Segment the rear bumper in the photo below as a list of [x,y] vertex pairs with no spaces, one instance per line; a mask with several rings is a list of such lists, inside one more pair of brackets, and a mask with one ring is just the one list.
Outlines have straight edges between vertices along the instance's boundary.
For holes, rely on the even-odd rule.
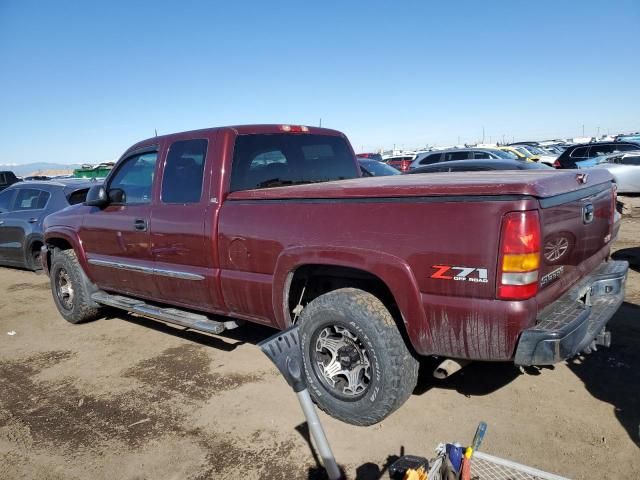
[[623,302],[628,265],[627,261],[610,261],[604,263],[560,298],[541,312],[537,317],[535,327],[523,331],[518,342],[514,362],[519,365],[547,365],[559,362],[580,353],[590,346]]

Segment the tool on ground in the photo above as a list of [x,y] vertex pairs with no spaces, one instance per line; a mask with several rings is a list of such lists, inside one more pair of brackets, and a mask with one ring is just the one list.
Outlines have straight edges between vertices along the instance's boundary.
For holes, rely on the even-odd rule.
[[474,451],[478,450],[481,444],[487,429],[487,424],[483,421],[481,421],[478,426],[473,439],[471,446],[467,447],[464,457],[463,461],[461,474],[460,478],[463,480],[470,480],[471,464],[471,459],[473,455]]
[[330,480],[340,480],[342,475],[331,449],[307,388],[303,368],[302,354],[297,326],[293,326],[259,343],[259,347],[272,361],[296,394],[305,416],[310,432],[327,473]]
[[394,479],[416,479],[427,478],[426,472],[429,467],[429,463],[427,459],[423,457],[411,455],[401,455],[389,468],[389,476]]

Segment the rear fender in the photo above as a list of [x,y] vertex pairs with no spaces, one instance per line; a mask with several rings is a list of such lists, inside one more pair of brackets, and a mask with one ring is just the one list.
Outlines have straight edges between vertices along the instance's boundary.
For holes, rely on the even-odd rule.
[[[403,259],[387,253],[367,249],[355,248],[334,248],[323,246],[313,246],[309,247],[295,247],[284,250],[278,258],[274,275],[273,302],[277,326],[284,329],[291,324],[291,319],[288,309],[288,293],[293,275],[296,269],[305,265],[326,265],[346,267],[362,270],[376,276],[384,282],[390,291],[401,313],[406,330],[413,344],[413,333],[410,326],[424,325],[425,315],[417,283],[409,266]],[[423,336],[430,332],[421,332]]]

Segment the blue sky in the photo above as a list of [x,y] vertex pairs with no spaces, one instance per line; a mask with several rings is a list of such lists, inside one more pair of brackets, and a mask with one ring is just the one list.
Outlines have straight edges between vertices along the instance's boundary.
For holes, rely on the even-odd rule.
[[154,134],[241,123],[296,123],[325,126],[345,131],[357,151],[382,147],[456,143],[481,139],[483,126],[487,137],[525,139],[580,135],[585,124],[585,133],[640,129],[640,3],[636,1],[381,2],[369,1],[279,2],[111,1],[105,2],[0,0],[0,163],[53,162],[97,162],[115,159],[131,144]]

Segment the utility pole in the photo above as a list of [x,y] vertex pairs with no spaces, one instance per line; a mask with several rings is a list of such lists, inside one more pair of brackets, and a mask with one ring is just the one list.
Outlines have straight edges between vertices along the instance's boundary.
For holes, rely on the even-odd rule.
[[460,145],[460,136],[456,137],[458,138],[457,145]]
[[601,137],[600,136],[600,126],[598,126],[597,129],[597,138]]
[[506,144],[505,143],[505,134],[503,134],[502,137],[502,145]]
[[482,143],[486,142],[485,141],[485,129],[483,125],[482,130]]
[[582,134],[583,138],[585,134],[585,127],[583,123],[582,125]]
[[319,126],[321,129],[322,125],[322,118],[320,118],[319,121]]

